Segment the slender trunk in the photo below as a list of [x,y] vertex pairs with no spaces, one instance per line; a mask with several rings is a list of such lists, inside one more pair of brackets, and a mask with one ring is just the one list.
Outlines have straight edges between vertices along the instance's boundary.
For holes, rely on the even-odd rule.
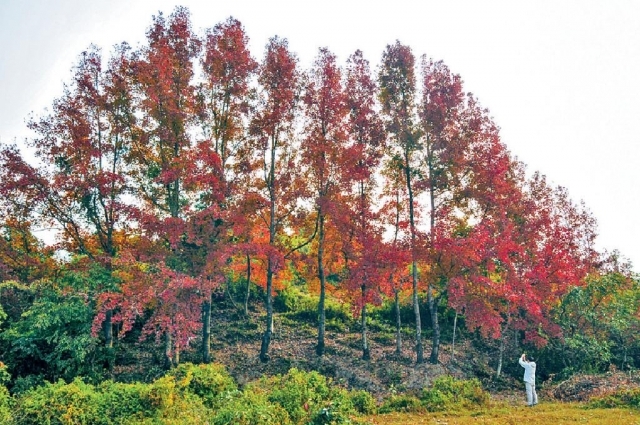
[[105,347],[109,348],[113,348],[113,333],[112,318],[113,310],[107,310],[105,316],[103,324],[103,328],[105,341]]
[[452,342],[451,353],[452,360],[455,360],[455,341],[456,337],[457,321],[457,312],[456,312],[454,317],[453,332]]
[[106,356],[105,366],[109,373],[112,373],[115,365],[115,352],[113,348],[113,325],[112,320],[113,310],[107,310],[105,314],[105,319],[103,323],[103,331],[105,340]]
[[247,265],[247,269],[246,286],[244,304],[244,316],[248,316],[249,312],[248,311],[248,306],[250,293],[251,273],[251,259],[249,254],[246,255]]
[[[433,294],[433,289],[430,283],[427,290],[428,304],[433,328],[432,351],[430,357],[430,363],[437,364],[439,360],[440,330],[438,315],[438,303],[439,297],[434,299]],[[435,200],[435,190],[436,184],[434,174],[433,157],[431,149],[431,141],[429,136],[427,133],[427,144],[426,142],[429,179],[429,192],[431,209],[430,218],[431,250],[433,250],[433,238],[435,226],[436,209]]]
[[319,211],[319,228],[318,239],[319,243],[318,248],[318,275],[320,282],[320,297],[318,305],[318,341],[316,349],[316,354],[319,356],[323,356],[325,351],[325,322],[326,318],[325,311],[325,299],[326,279],[323,265],[324,257],[324,215]]
[[416,337],[416,363],[420,364],[424,362],[423,347],[421,333],[421,321],[419,305],[418,292],[417,264],[416,241],[416,230],[414,218],[414,206],[413,193],[411,183],[411,176],[408,152],[405,152],[405,175],[407,187],[409,207],[409,212],[411,239],[412,267],[412,277],[413,305],[416,324],[416,329],[415,333]]
[[511,315],[508,313],[506,323],[503,329],[501,329],[500,341],[499,350],[498,364],[496,372],[496,378],[500,377],[503,363],[503,359],[504,355],[506,335],[508,334],[508,330],[510,326]]
[[212,299],[210,290],[207,299],[203,303],[202,312],[203,316],[202,321],[202,361],[206,364],[211,362],[210,338],[211,320],[211,311]]
[[267,263],[266,301],[266,328],[262,340],[260,354],[260,358],[263,363],[270,359],[269,352],[269,348],[272,337],[273,325],[273,316],[272,293],[273,274],[272,269],[272,262],[270,257]]
[[[269,350],[273,329],[273,303],[272,299],[273,275],[273,262],[269,254],[267,264],[266,301],[266,328],[262,339],[260,353],[260,360],[265,363],[270,359]],[[276,213],[275,172],[275,168],[277,140],[277,136],[272,134],[271,138],[270,159],[268,175],[266,182],[269,192],[270,207],[269,210],[269,244],[272,249],[275,245],[276,227]]]
[[167,371],[173,367],[172,351],[173,353],[172,346],[172,337],[169,331],[165,331],[165,341],[164,362],[164,366]]
[[177,344],[174,349],[173,366],[178,366],[180,363],[180,348]]
[[501,372],[503,363],[503,359],[505,347],[505,334],[504,332],[501,336],[500,340],[499,351],[498,364],[496,372],[496,378],[498,378],[501,376]]
[[402,347],[401,324],[401,317],[399,299],[399,290],[395,290],[395,302],[396,324],[396,353],[399,357],[402,353]]
[[431,317],[433,330],[432,347],[432,351],[430,357],[430,363],[435,364],[439,362],[440,331],[440,327],[438,317],[438,303],[439,297],[433,297],[432,288],[430,284],[427,291],[428,305]]
[[363,303],[361,311],[362,336],[363,348],[363,357],[362,355],[363,360],[370,360],[370,349],[367,338],[367,327],[366,320],[367,312],[365,298],[365,285],[362,285],[362,293]]
[[[103,331],[105,342],[105,348],[109,349],[113,348],[113,310],[110,309],[105,312],[105,318],[103,324]],[[107,249],[111,256],[106,264],[106,268],[108,271],[110,276],[112,276],[112,260],[114,255],[114,248],[108,249],[113,245],[109,244]]]

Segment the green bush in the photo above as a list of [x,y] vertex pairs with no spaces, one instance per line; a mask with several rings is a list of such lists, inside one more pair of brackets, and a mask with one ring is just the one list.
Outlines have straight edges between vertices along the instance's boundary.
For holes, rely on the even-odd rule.
[[451,394],[446,393],[435,389],[425,390],[420,397],[421,403],[427,411],[434,412],[447,410],[453,407],[454,403]]
[[201,398],[204,405],[209,408],[214,408],[218,407],[222,398],[226,393],[236,391],[237,385],[224,366],[219,364],[208,364],[194,365],[190,363],[185,363],[172,370],[169,375],[174,377],[185,389]]
[[287,374],[262,379],[248,386],[246,391],[266,393],[269,402],[280,405],[288,414],[293,424],[323,424],[348,423],[350,415],[356,412],[347,391],[331,384],[326,378],[317,372],[303,372],[293,367]]
[[420,399],[413,395],[405,394],[400,394],[398,395],[394,395],[384,400],[378,411],[380,413],[403,412],[410,412],[414,413],[423,412],[425,409]]
[[223,398],[221,406],[214,415],[211,423],[214,425],[225,425],[229,424],[242,425],[289,425],[293,424],[286,410],[278,404],[271,403],[268,399],[266,393],[257,388],[252,388],[254,389],[242,392],[237,391],[226,393]]
[[68,384],[61,380],[55,383],[46,383],[42,386],[29,390],[18,398],[14,414],[14,421],[20,425],[67,424],[99,424],[101,419],[99,412],[99,397],[92,386],[77,378],[72,382]]
[[98,386],[97,390],[99,394],[99,405],[98,409],[102,420],[99,424],[108,424],[141,423],[146,419],[153,418],[156,413],[150,400],[149,393],[149,385],[141,383],[116,383],[112,381],[105,381]]
[[44,385],[45,379],[43,375],[37,374],[31,374],[29,375],[16,377],[12,386],[11,390],[14,395],[18,395],[26,392],[29,390],[39,386]]
[[628,407],[640,409],[640,388],[636,388],[632,389],[628,389],[620,390],[610,394],[595,398],[590,401],[588,406],[595,408],[605,408]]
[[53,382],[61,378],[68,382],[79,376],[83,376],[85,380],[99,380],[103,378],[105,361],[108,353],[100,347],[99,340],[91,336],[91,326],[95,311],[93,305],[86,299],[86,293],[91,290],[89,278],[73,272],[64,272],[59,281],[41,281],[37,287],[37,296],[33,302],[21,315],[20,320],[10,323],[0,334],[0,351],[4,351],[3,357],[12,367],[12,372],[15,378],[42,375],[45,379]]
[[150,386],[148,396],[148,400],[155,413],[154,419],[175,424],[195,424],[206,423],[208,418],[211,414],[211,410],[205,407],[202,400],[196,395],[188,391],[187,387],[185,382],[176,381],[173,376],[167,375],[156,380]]
[[423,391],[420,398],[425,408],[429,411],[438,411],[461,407],[466,408],[486,404],[489,399],[489,394],[483,389],[481,384],[477,379],[465,380],[459,380],[449,376],[439,376],[433,383],[432,387]]
[[377,407],[376,402],[374,398],[369,392],[362,390],[351,391],[350,396],[352,404],[357,412],[363,414],[372,414],[376,413]]
[[[188,424],[207,423],[213,412],[204,404],[204,400],[215,400],[210,396],[214,393],[202,391],[200,385],[208,379],[216,376],[217,367],[198,367],[186,365],[149,384],[137,383],[129,384],[106,381],[95,387],[77,379],[67,385],[61,380],[54,384],[48,383],[27,391],[18,397],[13,420],[19,424],[77,424],[100,425],[133,424],[155,424],[159,423]],[[200,398],[196,391],[203,392],[205,398]],[[0,413],[2,403],[0,394]]]
[[13,400],[6,387],[0,384],[0,423],[5,424],[9,423],[12,416]]
[[[298,287],[291,285],[278,293],[274,299],[274,307],[277,311],[286,312],[293,319],[313,323],[317,322],[319,297],[316,295],[305,292]],[[353,319],[348,306],[340,303],[328,296],[325,301],[325,316],[328,327],[331,327],[338,331],[343,331],[346,324],[351,324]]]

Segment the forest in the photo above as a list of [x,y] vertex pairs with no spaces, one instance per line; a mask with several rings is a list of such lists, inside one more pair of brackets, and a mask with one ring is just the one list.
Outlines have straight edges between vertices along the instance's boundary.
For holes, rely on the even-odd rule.
[[[272,343],[297,345],[297,339],[282,340],[282,329],[306,329],[313,341],[313,362],[336,353],[331,338],[349,332],[359,361],[427,365],[450,364],[453,349],[487,357],[486,369],[466,374],[461,382],[433,377],[433,383],[482,404],[486,396],[479,383],[520,379],[521,370],[515,361],[522,350],[534,354],[545,367],[539,379],[567,379],[579,373],[634,372],[640,367],[640,280],[620,253],[596,250],[597,221],[584,203],[572,201],[567,188],[552,186],[544,175],[531,171],[508,150],[490,113],[443,62],[414,52],[399,41],[386,46],[374,66],[357,50],[342,65],[328,48],[321,48],[309,69],[304,69],[284,38],[271,37],[260,58],[249,52],[247,35],[241,22],[231,17],[202,32],[193,30],[188,9],[179,6],[170,14],[153,16],[144,45],[118,44],[106,55],[95,45],[81,53],[62,92],[43,113],[31,116],[28,125],[34,136],[23,145],[0,144],[0,418],[9,418],[17,403],[22,418],[14,423],[95,423],[90,419],[58,422],[38,416],[47,403],[64,392],[84,394],[96,409],[109,407],[100,397],[141,398],[197,419],[201,413],[169,401],[172,391],[185,391],[219,413],[215,423],[344,423],[325,408],[310,419],[309,406],[287,405],[286,393],[262,411],[272,422],[230,420],[225,414],[246,403],[262,406],[267,389],[308,382],[316,392],[362,413],[373,413],[374,397],[358,388],[332,388],[322,368],[286,369],[247,385],[255,392],[238,394],[238,385],[217,363],[220,334],[234,332],[252,343],[257,364],[283,364]],[[141,413],[150,406],[131,402],[126,416],[135,423],[155,423]],[[435,407],[444,393],[425,389],[416,399]],[[207,397],[202,386],[216,386],[216,398]],[[322,397],[309,402],[320,409]]]

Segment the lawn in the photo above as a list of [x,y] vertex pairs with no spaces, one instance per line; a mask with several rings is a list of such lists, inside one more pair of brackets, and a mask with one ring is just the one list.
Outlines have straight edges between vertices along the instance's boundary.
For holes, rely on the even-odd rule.
[[367,419],[373,424],[407,425],[420,424],[450,425],[485,424],[541,425],[546,424],[560,425],[565,424],[624,425],[640,425],[640,411],[631,409],[586,409],[583,404],[567,403],[545,403],[532,408],[524,406],[512,406],[505,404],[497,404],[491,407],[474,411],[426,413],[395,413],[373,416]]

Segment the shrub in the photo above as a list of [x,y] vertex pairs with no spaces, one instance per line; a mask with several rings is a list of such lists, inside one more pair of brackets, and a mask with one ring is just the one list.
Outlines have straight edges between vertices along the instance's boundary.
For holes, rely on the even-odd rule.
[[35,375],[31,374],[29,375],[16,377],[12,386],[11,390],[14,395],[25,393],[29,390],[39,386],[44,385],[45,380],[43,375]]
[[[314,323],[318,320],[318,306],[319,298],[317,295],[308,293],[303,291],[297,286],[291,285],[278,293],[274,299],[274,308],[279,311],[286,312],[292,319]],[[325,301],[325,317],[327,322],[327,326],[334,328],[338,331],[343,331],[345,324],[350,324],[353,320],[348,307],[329,297]]]
[[167,375],[153,382],[150,386],[148,394],[148,401],[155,412],[154,418],[158,419],[165,422],[184,424],[191,424],[206,423],[211,411],[205,407],[201,399],[194,394],[188,391],[184,382],[176,381],[173,376]]
[[341,388],[330,385],[330,381],[317,372],[303,372],[293,367],[286,375],[265,378],[248,386],[246,391],[263,392],[267,394],[268,401],[282,407],[288,414],[293,424],[314,424],[347,423],[350,414],[354,414],[355,410],[347,391]]
[[0,384],[0,423],[6,424],[10,421],[12,414],[13,400],[8,391],[7,388]]
[[243,392],[238,391],[226,393],[223,397],[223,402],[213,417],[211,423],[214,425],[225,425],[229,424],[246,425],[291,425],[292,421],[284,408],[278,404],[273,404],[269,402],[265,393],[254,387],[252,390]]
[[425,410],[420,399],[413,395],[405,394],[401,394],[397,395],[393,395],[385,400],[384,401],[378,410],[380,413],[403,412],[408,412],[415,413],[422,412]]
[[145,418],[154,418],[155,412],[149,397],[149,385],[138,383],[117,383],[110,381],[105,381],[98,386],[97,390],[99,394],[98,404],[98,408],[100,415],[104,419],[100,424],[142,423]]
[[353,406],[358,413],[365,414],[372,414],[376,413],[377,407],[376,402],[374,398],[369,392],[362,390],[351,391],[350,395],[351,401]]
[[628,407],[640,409],[640,388],[636,388],[632,389],[627,389],[619,390],[613,393],[598,397],[591,400],[588,406],[595,408],[605,408]]
[[201,398],[204,405],[209,408],[215,408],[219,406],[220,401],[225,393],[237,391],[237,385],[224,366],[219,364],[210,364],[194,365],[189,363],[185,363],[172,370],[169,375],[174,377],[185,389]]
[[68,385],[61,380],[53,384],[48,382],[41,386],[28,391],[18,398],[14,415],[14,421],[22,425],[61,424],[100,424],[99,400],[93,386],[85,383],[78,378]]
[[425,408],[430,411],[439,411],[453,408],[462,407],[466,408],[478,405],[483,405],[487,403],[489,399],[489,394],[482,388],[481,384],[477,379],[465,380],[458,380],[450,376],[439,376],[433,383],[431,388],[423,390],[420,398]]

